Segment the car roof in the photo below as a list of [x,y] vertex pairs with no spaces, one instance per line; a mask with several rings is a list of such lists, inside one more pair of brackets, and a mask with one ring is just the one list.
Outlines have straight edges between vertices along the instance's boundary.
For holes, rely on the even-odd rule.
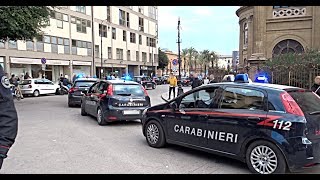
[[100,80],[106,82],[113,84],[127,84],[140,85],[139,83],[133,81],[119,80]]
[[75,82],[80,81],[98,81],[98,79],[96,78],[79,78],[75,80]]
[[212,85],[234,85],[246,87],[255,87],[264,89],[275,90],[279,90],[296,89],[302,89],[302,88],[291,86],[277,84],[261,83],[247,83],[231,82],[220,82],[222,83],[217,83],[209,84],[209,86]]

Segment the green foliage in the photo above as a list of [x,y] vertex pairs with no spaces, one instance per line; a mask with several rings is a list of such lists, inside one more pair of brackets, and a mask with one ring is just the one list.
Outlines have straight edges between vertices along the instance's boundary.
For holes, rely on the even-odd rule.
[[169,62],[169,60],[167,56],[164,52],[160,50],[160,47],[159,49],[159,54],[158,52],[159,59],[159,63],[158,67],[163,70],[168,64]]
[[49,18],[52,12],[54,7],[42,6],[0,6],[0,41],[6,41],[7,39],[18,40],[26,40],[41,37],[41,28],[46,27],[49,23]]

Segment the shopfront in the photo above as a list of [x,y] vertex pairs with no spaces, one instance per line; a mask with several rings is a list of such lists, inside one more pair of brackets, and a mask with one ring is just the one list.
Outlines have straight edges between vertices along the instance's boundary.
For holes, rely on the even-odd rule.
[[[102,77],[104,78],[109,75],[112,74],[116,75],[117,77],[121,77],[125,75],[126,73],[126,66],[124,65],[116,65],[118,66],[105,67],[101,68],[103,69],[102,72]],[[99,77],[100,75],[101,67],[96,67],[96,76]]]
[[92,62],[82,61],[73,61],[73,74],[77,74],[75,75],[81,74],[87,77],[87,76],[90,77],[91,75],[91,68]]
[[150,66],[140,66],[140,75],[150,76],[154,76],[155,75],[154,72],[154,67]]
[[44,71],[42,68],[41,59],[23,58],[17,58],[11,57],[10,70],[11,74],[14,74],[19,76],[24,75],[28,72],[31,77],[34,78],[42,78],[44,77],[50,80],[55,82],[59,80],[60,74],[66,75],[70,75],[70,61],[62,60],[49,60],[47,59],[46,63],[46,67]]

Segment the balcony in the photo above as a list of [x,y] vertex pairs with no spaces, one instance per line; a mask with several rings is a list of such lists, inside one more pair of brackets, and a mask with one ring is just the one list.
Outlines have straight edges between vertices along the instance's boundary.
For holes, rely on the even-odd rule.
[[285,8],[273,9],[273,18],[285,18],[298,17],[305,16],[306,14],[306,8],[304,7],[287,7],[289,8]]

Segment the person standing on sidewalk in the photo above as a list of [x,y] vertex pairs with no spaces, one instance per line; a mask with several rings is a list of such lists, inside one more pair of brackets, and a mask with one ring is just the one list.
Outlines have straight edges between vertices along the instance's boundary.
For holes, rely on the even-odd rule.
[[315,93],[320,96],[320,76],[316,76],[314,82],[314,84],[311,88],[311,90]]
[[172,74],[174,73],[170,73],[170,75],[167,81],[168,81],[169,85],[169,96],[168,100],[171,99],[171,91],[173,91],[173,99],[175,96],[175,89],[177,86],[177,78]]
[[[192,90],[193,89],[201,85],[202,84],[200,80],[199,79],[197,73],[196,75],[195,73],[194,78],[191,85],[192,86]],[[194,94],[194,98],[195,100],[199,99],[199,92],[194,92],[196,93],[192,93]]]
[[6,77],[2,66],[0,64],[0,169],[1,169],[3,161],[7,156],[7,154],[11,146],[14,144],[18,129],[18,118],[17,114],[12,95],[10,89],[10,83],[8,78]]

